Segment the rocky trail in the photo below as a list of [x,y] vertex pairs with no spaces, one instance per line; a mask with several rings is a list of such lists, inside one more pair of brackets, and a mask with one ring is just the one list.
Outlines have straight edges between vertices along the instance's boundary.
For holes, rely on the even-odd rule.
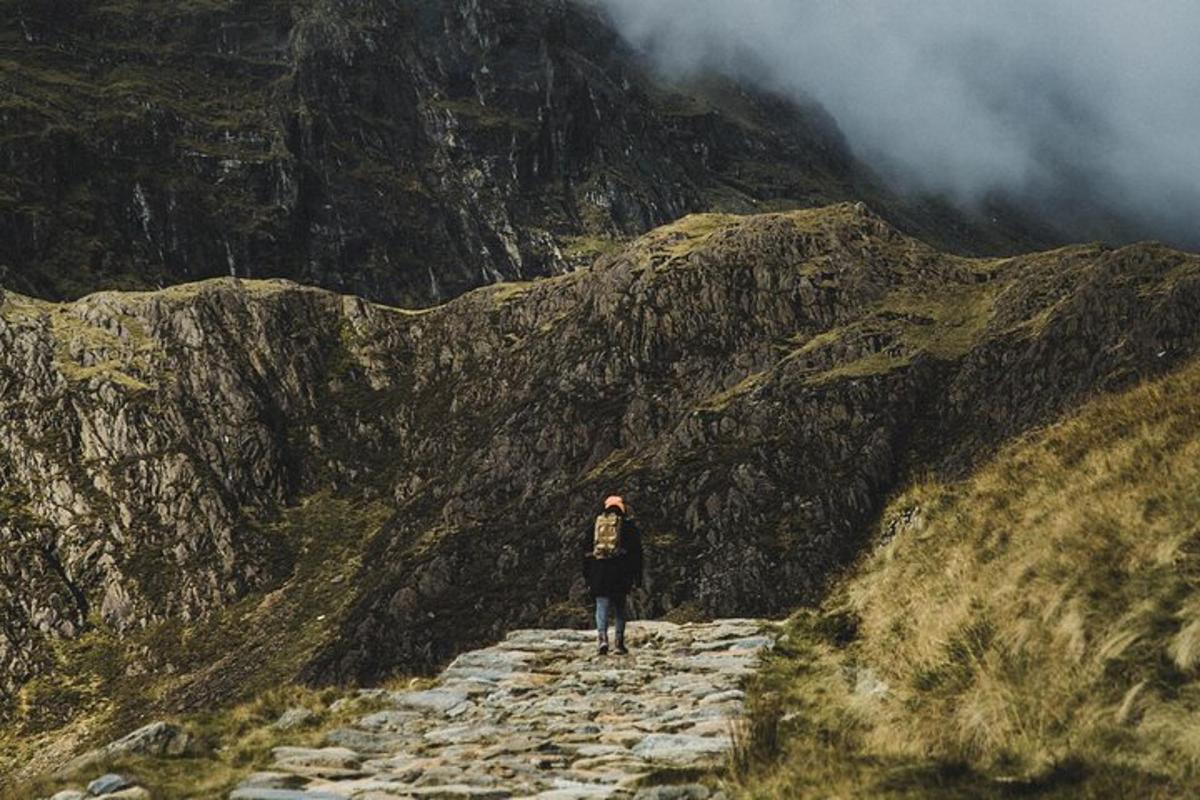
[[254,774],[230,795],[231,800],[393,800],[397,798],[536,798],[557,800],[637,797],[705,800],[711,791],[701,785],[638,787],[639,782],[658,771],[720,764],[732,745],[731,729],[744,710],[742,684],[773,640],[765,624],[754,620],[725,620],[706,624],[631,623],[627,637],[632,654],[597,656],[592,632],[575,630],[519,630],[495,646],[463,654],[446,668],[432,688],[381,694],[390,708],[365,715],[352,726],[330,731],[322,748],[277,747],[268,770]]

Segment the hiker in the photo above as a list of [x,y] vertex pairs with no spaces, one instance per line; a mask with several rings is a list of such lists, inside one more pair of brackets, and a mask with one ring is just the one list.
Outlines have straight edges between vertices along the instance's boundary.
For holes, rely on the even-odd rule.
[[628,653],[624,638],[626,621],[625,596],[634,587],[643,583],[643,555],[641,534],[633,520],[627,515],[627,508],[621,496],[612,495],[605,499],[602,513],[596,518],[586,533],[583,573],[595,602],[595,616],[598,635],[598,651],[601,656],[608,653],[608,627],[611,618],[615,626],[616,638],[615,653],[623,655]]

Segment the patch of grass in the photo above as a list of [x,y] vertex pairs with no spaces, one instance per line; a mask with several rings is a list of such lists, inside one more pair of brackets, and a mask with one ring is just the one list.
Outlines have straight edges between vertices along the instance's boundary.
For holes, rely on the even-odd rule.
[[885,374],[909,365],[912,361],[909,357],[881,351],[838,364],[832,368],[807,376],[806,383],[811,386],[819,386],[840,380],[871,377]]
[[737,399],[761,386],[768,378],[768,372],[757,372],[747,376],[737,383],[725,390],[715,393],[696,406],[696,410],[708,412],[719,412],[727,409],[729,405]]
[[589,483],[595,482],[604,478],[625,476],[645,466],[645,457],[640,455],[634,450],[630,448],[621,448],[611,452],[588,472],[584,480]]
[[894,500],[883,517],[887,537],[834,592],[821,610],[797,613],[753,690],[781,698],[783,757],[757,765],[738,789],[747,797],[1179,797],[1200,793],[1200,667],[1195,643],[1200,602],[1200,423],[1200,361],[1176,373],[1118,395],[1095,399],[1066,420],[1011,444],[961,484],[919,480]]
[[513,281],[500,283],[486,289],[495,304],[503,304],[521,298],[533,288],[536,282],[530,281],[523,282]]
[[567,259],[591,261],[603,255],[619,251],[625,243],[615,238],[585,235],[564,237],[561,242],[563,254]]
[[683,263],[690,254],[702,248],[712,236],[735,225],[741,218],[735,215],[706,213],[687,215],[674,222],[656,229],[637,240],[633,246],[632,254],[644,266],[664,267]]
[[979,342],[991,318],[996,289],[989,283],[970,285],[943,286],[918,294],[909,290],[895,291],[882,302],[881,312],[902,316],[905,322],[900,329],[900,335],[907,344],[940,359],[953,359],[962,356]]

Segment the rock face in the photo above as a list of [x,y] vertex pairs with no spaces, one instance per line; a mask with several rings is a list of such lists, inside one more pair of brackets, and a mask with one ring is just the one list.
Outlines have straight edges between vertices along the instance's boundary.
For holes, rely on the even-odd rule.
[[417,0],[271,0],[165,6],[144,0],[120,4],[63,1],[5,4],[6,101],[0,108],[0,268],[0,282],[38,297],[73,297],[97,289],[144,288],[215,276],[286,277],[391,303],[427,304],[497,280],[558,273],[584,262],[619,238],[700,210],[750,211],[782,205],[816,205],[863,196],[871,180],[852,160],[832,122],[818,108],[799,108],[719,82],[670,87],[654,76],[587,4],[553,0]]
[[434,689],[391,694],[392,709],[365,715],[353,727],[332,731],[324,748],[276,747],[269,773],[257,773],[230,795],[233,800],[279,800],[321,797],[539,798],[557,800],[642,797],[709,798],[709,790],[702,786],[660,787],[639,793],[636,782],[657,769],[708,767],[726,758],[732,746],[731,731],[743,714],[743,693],[738,688],[772,640],[761,622],[733,618],[708,624],[631,623],[628,634],[632,655],[597,657],[592,632],[577,630],[518,630],[493,647],[463,654],[446,668]]
[[[642,616],[767,614],[819,597],[829,573],[855,555],[887,494],[915,470],[955,471],[1089,395],[1164,371],[1197,349],[1200,259],[1148,244],[1118,250],[1087,245],[1019,258],[972,260],[942,254],[900,234],[860,206],[748,217],[694,216],[652,233],[591,268],[540,282],[487,288],[426,312],[402,311],[285,282],[217,281],[143,294],[101,293],[61,306],[7,293],[0,313],[0,684],[7,697],[53,664],[54,643],[103,630],[137,647],[119,668],[128,676],[169,672],[188,658],[206,666],[199,683],[174,682],[190,703],[210,702],[218,681],[240,687],[268,662],[291,665],[311,680],[373,679],[399,668],[429,667],[517,627],[579,621],[583,589],[578,574],[581,535],[603,494],[620,489],[643,523],[649,555],[648,591],[632,600]],[[238,644],[179,631],[208,618],[243,636]],[[290,639],[266,643],[251,638],[259,629]],[[455,698],[430,696],[429,708]]]

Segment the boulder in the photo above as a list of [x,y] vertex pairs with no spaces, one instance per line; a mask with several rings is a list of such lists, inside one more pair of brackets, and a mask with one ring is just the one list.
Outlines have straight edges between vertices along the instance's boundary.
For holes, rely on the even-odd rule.
[[114,773],[108,773],[93,780],[89,783],[87,789],[89,794],[98,797],[112,794],[133,785],[133,781],[125,776]]
[[319,714],[309,709],[301,707],[285,710],[272,725],[274,729],[282,731],[292,730],[308,726],[319,720]]
[[179,726],[162,721],[154,721],[104,746],[88,752],[74,759],[65,766],[62,772],[69,773],[76,772],[93,764],[127,755],[170,756],[178,756],[184,754],[192,742],[191,734]]

